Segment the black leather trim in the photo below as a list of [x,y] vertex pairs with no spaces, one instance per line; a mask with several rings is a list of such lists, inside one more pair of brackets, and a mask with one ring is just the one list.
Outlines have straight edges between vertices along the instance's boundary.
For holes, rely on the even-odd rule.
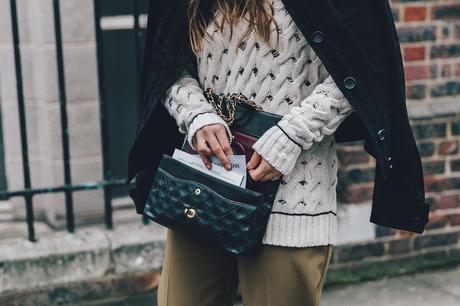
[[282,116],[276,114],[263,111],[254,111],[248,106],[241,104],[236,104],[235,113],[235,118],[234,122],[231,126],[231,128],[251,136],[258,138],[262,136],[266,131],[277,123],[281,120]]

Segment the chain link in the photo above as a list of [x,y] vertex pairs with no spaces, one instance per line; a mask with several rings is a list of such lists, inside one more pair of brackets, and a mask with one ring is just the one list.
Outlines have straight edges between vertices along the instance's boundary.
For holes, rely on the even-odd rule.
[[[229,126],[234,122],[236,105],[237,103],[244,104],[248,105],[256,110],[262,111],[263,109],[261,106],[257,105],[254,101],[250,100],[245,96],[241,93],[235,93],[229,94],[228,92],[225,96],[223,93],[217,95],[212,92],[211,88],[207,88],[204,92],[205,96],[207,100],[214,108],[219,116],[221,116],[224,120]],[[214,95],[218,97],[217,102],[214,98]]]

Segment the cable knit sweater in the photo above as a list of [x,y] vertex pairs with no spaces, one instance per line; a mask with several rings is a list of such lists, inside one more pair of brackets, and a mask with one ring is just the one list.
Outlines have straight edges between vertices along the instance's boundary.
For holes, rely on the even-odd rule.
[[[253,32],[241,44],[237,43],[246,30],[247,22],[243,19],[237,23],[230,41],[229,25],[225,25],[223,35],[212,21],[206,30],[213,36],[211,41],[203,40],[201,52],[197,58],[198,79],[193,78],[190,70],[185,70],[182,75],[168,91],[163,104],[175,119],[181,133],[187,134],[188,142],[193,146],[192,139],[197,130],[204,126],[217,123],[224,125],[231,139],[231,130],[205,99],[203,89],[210,87],[217,93],[241,92],[266,110],[283,116],[278,125],[270,128],[252,147],[276,169],[283,173],[263,241],[264,244],[297,247],[336,244],[337,227],[336,210],[337,161],[335,140],[333,134],[343,120],[354,110],[337,86],[286,10],[281,0],[271,0],[278,29],[271,23],[271,45],[267,44]],[[279,34],[279,45],[275,45],[277,30]],[[220,22],[221,14],[213,15]]]

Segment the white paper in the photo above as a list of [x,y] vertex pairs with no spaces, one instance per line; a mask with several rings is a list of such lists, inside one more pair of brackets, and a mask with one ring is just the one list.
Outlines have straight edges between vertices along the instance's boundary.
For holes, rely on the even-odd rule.
[[[198,154],[190,154],[184,151],[175,148],[172,158],[182,162],[198,170],[225,181],[238,186],[242,186],[243,183],[245,183],[245,175],[240,174],[241,170],[236,171],[233,169],[229,171],[222,167],[219,161],[215,162],[211,159],[213,164],[212,169],[207,169],[203,162],[201,158]],[[236,164],[238,165],[238,169],[241,168],[240,161]],[[230,160],[233,164],[231,158]],[[231,156],[227,156],[230,158]]]
[[[244,155],[229,155],[227,156],[233,168],[230,170],[243,176],[243,179],[240,186],[244,188],[246,187],[247,172],[246,169],[246,156]],[[217,157],[217,156],[213,155],[210,159],[211,159],[211,163],[218,166],[223,167],[222,163],[220,161]]]

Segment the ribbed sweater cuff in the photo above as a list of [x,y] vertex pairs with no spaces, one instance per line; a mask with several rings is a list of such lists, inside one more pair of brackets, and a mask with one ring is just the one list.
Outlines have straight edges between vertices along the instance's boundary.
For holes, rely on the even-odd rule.
[[274,126],[269,129],[253,144],[252,148],[256,151],[276,169],[285,175],[289,174],[293,169],[298,158],[301,152],[300,146],[293,141],[277,126]]
[[307,247],[332,244],[334,246],[337,242],[337,216],[331,213],[312,216],[306,215],[288,215],[275,213],[271,213],[263,240],[263,244],[276,245],[290,247]]
[[221,117],[215,113],[211,112],[208,112],[196,115],[192,121],[188,129],[188,133],[187,138],[189,144],[196,152],[196,148],[193,145],[192,141],[195,134],[199,129],[207,125],[216,124],[218,123],[224,125],[225,128],[230,141],[231,143],[232,135],[229,127],[222,117]]

